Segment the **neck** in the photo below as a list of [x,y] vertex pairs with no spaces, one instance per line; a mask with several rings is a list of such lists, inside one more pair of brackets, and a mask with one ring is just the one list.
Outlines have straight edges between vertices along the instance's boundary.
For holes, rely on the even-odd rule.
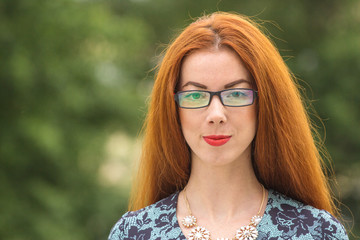
[[246,219],[258,212],[262,198],[262,188],[256,177],[250,160],[246,161],[239,161],[235,163],[224,166],[217,166],[206,164],[193,158],[190,178],[186,188],[190,206],[194,214],[200,217],[206,217],[215,221],[230,221],[238,216],[245,216]]

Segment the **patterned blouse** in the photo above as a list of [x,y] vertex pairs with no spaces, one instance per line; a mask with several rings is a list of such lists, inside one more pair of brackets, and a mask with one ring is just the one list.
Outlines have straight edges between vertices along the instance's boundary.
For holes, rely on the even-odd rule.
[[[262,240],[267,239],[271,240],[280,239],[349,239],[342,224],[326,211],[317,209],[311,206],[301,203],[283,195],[273,190],[269,190],[269,195],[267,204],[264,215],[257,228],[259,234],[257,239]],[[111,231],[108,240],[118,240],[122,239],[141,240],[147,240],[174,239],[187,240],[183,234],[179,225],[176,214],[177,202],[179,194],[178,192],[168,197],[163,199],[156,203],[135,212],[127,212],[115,225]]]

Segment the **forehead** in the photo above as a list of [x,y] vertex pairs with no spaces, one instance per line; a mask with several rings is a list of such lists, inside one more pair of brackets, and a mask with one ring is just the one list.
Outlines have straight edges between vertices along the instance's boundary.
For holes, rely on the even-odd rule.
[[184,59],[181,68],[179,86],[184,86],[188,82],[194,82],[202,84],[206,86],[210,89],[214,88],[215,89],[223,88],[228,83],[241,79],[247,80],[251,84],[251,76],[245,65],[236,52],[228,48],[225,47],[217,49],[210,49],[198,50],[192,53]]

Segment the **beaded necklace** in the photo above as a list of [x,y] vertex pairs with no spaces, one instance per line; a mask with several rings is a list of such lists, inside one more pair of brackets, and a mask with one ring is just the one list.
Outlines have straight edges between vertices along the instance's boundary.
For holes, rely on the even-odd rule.
[[[185,200],[189,215],[183,218],[182,223],[185,228],[191,228],[191,231],[189,235],[188,240],[211,240],[210,236],[210,232],[205,228],[197,225],[197,219],[192,213],[187,197],[186,192],[186,187],[183,191],[184,193],[184,200]],[[258,237],[258,232],[256,228],[260,222],[262,218],[260,215],[261,209],[262,209],[265,197],[265,190],[262,184],[262,195],[263,195],[261,204],[259,210],[256,215],[252,217],[249,224],[238,229],[236,232],[234,239],[241,240],[254,240]],[[228,238],[217,238],[217,240],[231,240]]]

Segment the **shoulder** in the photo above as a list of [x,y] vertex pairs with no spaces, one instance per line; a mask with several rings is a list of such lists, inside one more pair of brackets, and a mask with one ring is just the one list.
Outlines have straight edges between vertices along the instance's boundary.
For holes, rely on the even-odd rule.
[[300,238],[319,239],[349,239],[342,224],[328,212],[299,202],[273,190],[269,190],[269,197],[267,209],[266,208],[267,227],[272,229],[274,238],[276,236],[283,238],[296,239]]
[[132,239],[154,239],[154,234],[158,231],[163,231],[164,229],[169,227],[176,217],[176,208],[178,192],[151,205],[137,211],[128,212],[123,215],[120,219],[114,226],[111,231],[108,240]]

